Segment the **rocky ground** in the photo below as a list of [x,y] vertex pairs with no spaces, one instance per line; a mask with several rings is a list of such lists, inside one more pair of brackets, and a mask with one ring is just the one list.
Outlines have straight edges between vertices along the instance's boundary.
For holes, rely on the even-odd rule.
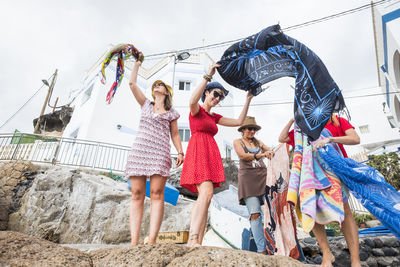
[[169,244],[146,245],[133,247],[129,246],[97,250],[87,253],[72,248],[64,247],[43,239],[11,231],[0,231],[0,266],[103,266],[155,266],[232,266],[258,266],[262,267],[283,266],[288,267],[301,266],[305,265],[288,257],[278,256],[266,256],[251,252],[211,247],[202,247],[190,249],[183,245]]
[[[191,250],[183,246],[168,244],[161,244],[154,246],[141,246],[137,247],[121,246],[103,249],[97,249],[104,244],[122,244],[130,242],[129,225],[129,205],[131,194],[127,185],[91,171],[78,170],[64,167],[47,165],[37,166],[29,162],[14,161],[0,163],[0,230],[9,230],[0,232],[0,266],[166,266],[222,266],[302,266],[297,262],[285,257],[266,257],[249,252],[205,247]],[[400,240],[393,236],[360,237],[360,256],[363,266],[400,266]],[[161,231],[189,230],[189,216],[194,201],[179,199],[177,207],[165,203],[165,213]],[[320,264],[322,259],[320,249],[314,238],[300,235],[301,231],[298,236],[309,264]],[[336,258],[335,266],[350,266],[348,248],[343,238],[332,238],[329,243]],[[146,198],[141,240],[148,234],[150,202]],[[237,168],[231,163],[225,161],[224,166],[227,177],[236,177]],[[73,244],[77,247],[87,246],[86,253],[70,247],[55,244]],[[179,180],[180,172],[172,173],[171,182],[176,184]],[[234,185],[236,178],[229,178]]]

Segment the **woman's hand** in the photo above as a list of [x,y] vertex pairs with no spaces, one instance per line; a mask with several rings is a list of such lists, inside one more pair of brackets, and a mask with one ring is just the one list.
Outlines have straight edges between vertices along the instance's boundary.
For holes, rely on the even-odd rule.
[[323,147],[331,141],[330,138],[325,138],[321,140],[319,140],[315,145],[314,143],[313,150],[315,151],[319,150],[318,149]]
[[214,62],[210,65],[208,73],[211,77],[212,76],[215,74],[216,70],[216,68],[220,67],[221,65]]
[[134,60],[134,65],[136,66],[140,66],[139,67],[142,65],[142,61],[138,60],[136,60],[135,62]]
[[270,159],[274,156],[274,152],[271,150],[264,152],[266,158],[267,157],[269,159]]
[[180,154],[178,154],[178,156],[176,160],[176,167],[179,167],[184,161],[184,155]]

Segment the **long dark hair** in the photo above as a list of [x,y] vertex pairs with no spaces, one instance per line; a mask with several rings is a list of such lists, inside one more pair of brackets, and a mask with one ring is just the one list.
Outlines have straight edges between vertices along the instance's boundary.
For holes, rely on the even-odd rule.
[[252,140],[257,148],[258,147],[260,146],[259,140],[258,142],[258,138],[257,140],[254,136],[252,139]]

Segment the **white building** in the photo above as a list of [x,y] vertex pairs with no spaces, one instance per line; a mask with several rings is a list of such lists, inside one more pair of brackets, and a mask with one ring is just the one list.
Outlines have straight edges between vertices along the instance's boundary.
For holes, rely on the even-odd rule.
[[[359,125],[359,131],[363,145],[370,153],[380,153],[398,150],[400,146],[400,137],[398,128],[400,124],[400,32],[400,2],[390,3],[375,6],[372,10],[377,64],[378,82],[382,92],[385,94],[383,98],[375,101],[376,105],[370,105],[361,99],[354,106],[358,106],[359,113],[364,114],[364,118],[360,117],[355,120]],[[377,112],[384,115],[387,119],[377,120],[373,120],[369,114],[376,114]],[[375,94],[379,92],[370,91],[365,94],[371,93]],[[390,124],[390,128],[386,127]],[[376,128],[375,132],[372,128]]]
[[382,92],[386,94],[385,99],[388,106],[393,116],[395,122],[398,127],[400,120],[400,94],[397,92],[400,92],[400,3],[397,2],[393,4],[390,3],[378,6],[373,9],[373,16],[375,38],[376,44],[377,64],[378,78],[379,84],[382,88]]
[[[129,81],[132,64],[131,60],[125,63],[125,74],[122,82],[115,95],[112,104],[105,103],[106,95],[115,79],[115,71],[116,61],[110,63],[106,70],[107,80],[105,86],[101,82],[101,61],[104,55],[89,71],[82,88],[76,95],[73,103],[74,111],[70,122],[64,131],[63,137],[73,138],[131,146],[134,140],[140,117],[140,106],[136,101],[129,87]],[[174,107],[181,115],[178,121],[178,125],[185,152],[190,137],[189,120],[189,99],[193,91],[202,79],[212,61],[206,53],[197,54],[191,54],[189,58],[181,61],[177,59],[175,54],[166,57],[155,63],[152,67],[148,68],[142,66],[139,71],[138,84],[148,98],[152,100],[150,87],[155,80],[162,80],[168,84],[173,84],[174,94],[173,99]],[[230,157],[233,147],[231,137],[236,129],[225,127],[219,127],[219,131],[215,138],[221,152],[221,157]],[[228,117],[234,117],[234,107],[226,107],[222,108],[216,107],[214,111]],[[233,106],[233,95],[229,94],[221,105]],[[171,153],[177,153],[171,141]]]

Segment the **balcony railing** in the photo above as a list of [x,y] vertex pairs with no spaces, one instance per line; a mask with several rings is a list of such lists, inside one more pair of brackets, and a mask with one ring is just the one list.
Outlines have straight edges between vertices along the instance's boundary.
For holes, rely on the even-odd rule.
[[[22,133],[15,134],[0,134],[0,161],[19,160],[27,160],[32,162],[53,164],[101,170],[108,170],[114,172],[121,173],[124,171],[130,147],[107,143],[60,137],[52,137]],[[361,213],[369,213],[360,203],[360,202],[351,195],[349,201],[350,206],[353,211]]]
[[16,134],[0,134],[0,161],[11,160],[28,160],[33,162],[46,163],[69,166],[106,170],[110,169],[117,172],[123,172],[125,167],[130,147],[113,144],[84,140],[60,137],[52,137],[20,133]]

